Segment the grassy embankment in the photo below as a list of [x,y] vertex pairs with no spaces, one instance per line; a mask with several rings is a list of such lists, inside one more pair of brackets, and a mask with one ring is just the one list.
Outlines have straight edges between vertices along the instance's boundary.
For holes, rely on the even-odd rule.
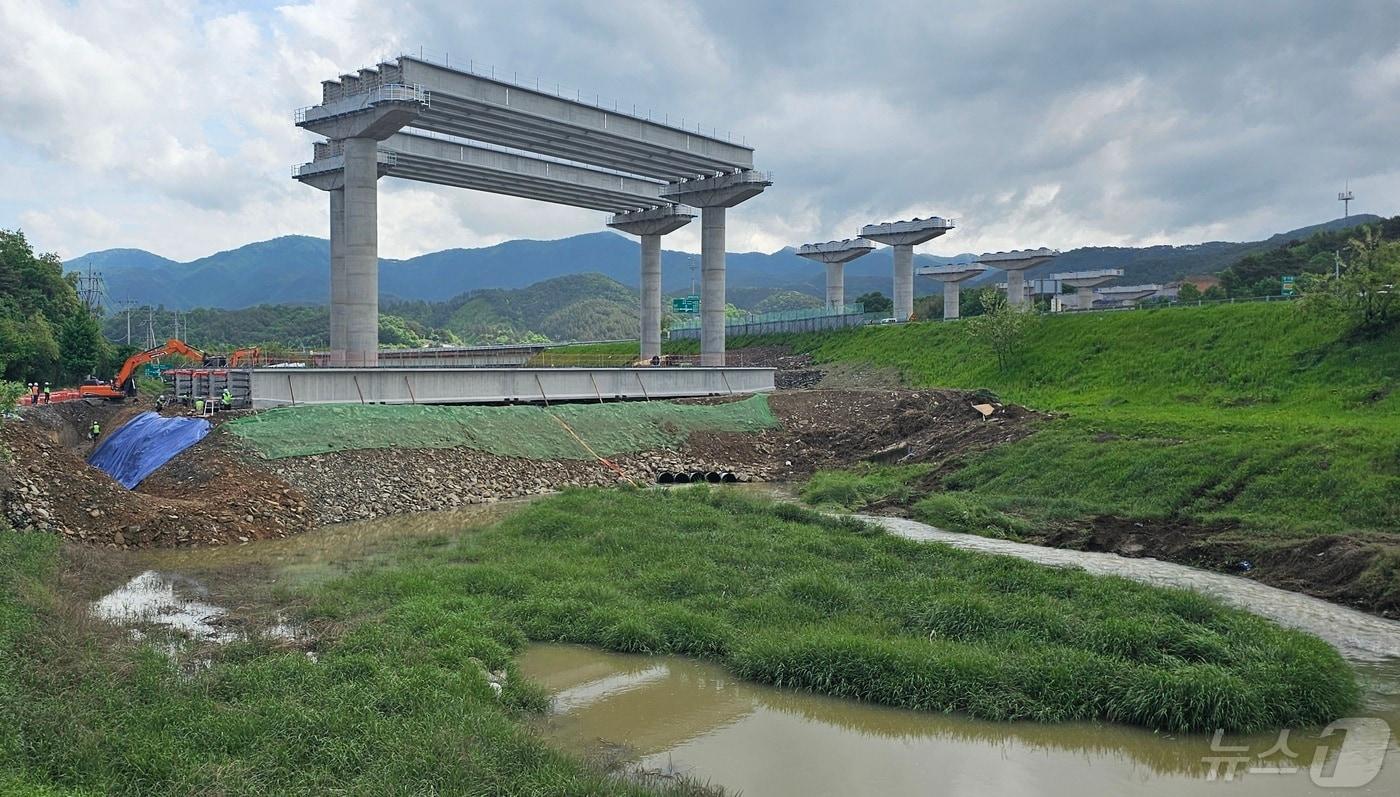
[[[1253,533],[1293,537],[1348,530],[1400,531],[1400,358],[1400,329],[1376,340],[1342,342],[1334,326],[1300,315],[1288,305],[1259,304],[1074,315],[1046,317],[1005,371],[954,322],[872,327],[848,331],[732,340],[731,351],[753,345],[786,345],[823,363],[852,363],[900,371],[908,385],[992,389],[1004,400],[1062,414],[1029,439],[974,459],[941,486],[956,492],[928,502],[921,512],[929,519],[965,528],[1005,510],[1034,519],[1110,514],[1128,518],[1181,518],[1208,524],[1240,524]],[[851,483],[852,475],[828,474],[815,481],[812,496],[878,495],[881,485]],[[918,470],[876,471],[876,479],[887,486],[917,482]],[[997,519],[988,530],[1015,526],[1016,517]]]
[[54,579],[55,541],[36,535],[0,535],[0,556],[6,563],[0,606],[0,710],[10,720],[0,741],[0,785],[48,784],[79,793],[640,793],[542,745],[517,724],[523,710],[540,707],[544,698],[514,674],[499,703],[471,658],[506,669],[527,640],[569,641],[634,652],[673,652],[713,659],[748,679],[916,709],[963,712],[983,718],[1059,721],[1099,718],[1166,730],[1255,729],[1316,724],[1341,716],[1355,704],[1358,690],[1350,667],[1325,643],[1192,593],[902,540],[860,523],[702,488],[684,492],[574,491],[535,503],[482,532],[408,542],[389,558],[325,580],[282,587],[276,594],[300,622],[322,632],[318,662],[262,639],[216,651],[212,666],[183,673],[152,647],[103,640],[100,630],[64,615]]
[[[959,324],[919,324],[791,340],[820,361],[864,361],[901,370],[912,384],[991,388],[1006,400],[1065,414],[1032,437],[974,460],[946,482],[950,489],[975,494],[980,505],[1044,515],[1105,514],[1144,518],[1180,517],[1207,523],[1240,523],[1251,531],[1283,536],[1354,530],[1400,531],[1400,329],[1379,340],[1339,343],[1337,330],[1280,305],[1243,305],[1208,308],[1080,315],[1046,318],[1010,368],[1003,371],[962,334]],[[957,510],[957,501],[941,501],[928,508],[933,515]]]

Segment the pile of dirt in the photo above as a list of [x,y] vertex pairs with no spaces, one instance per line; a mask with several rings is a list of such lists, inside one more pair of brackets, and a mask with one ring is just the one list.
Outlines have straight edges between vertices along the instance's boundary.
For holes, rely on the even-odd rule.
[[[754,434],[713,433],[692,435],[682,450],[691,457],[735,464],[786,478],[802,476],[819,469],[839,467],[867,460],[889,464],[933,463],[937,474],[952,468],[967,455],[1020,439],[1031,433],[1043,415],[1012,405],[1004,405],[985,393],[955,390],[820,390],[780,391],[769,396],[770,407],[779,419],[779,427]],[[990,408],[985,415],[974,406]]]
[[11,456],[0,464],[0,511],[13,528],[46,530],[84,544],[109,547],[138,547],[236,543],[297,533],[311,527],[312,518],[303,495],[285,483],[203,444],[190,448],[131,492],[85,461],[92,448],[85,431],[95,419],[106,434],[149,407],[138,404],[94,404],[71,402],[23,409],[18,416],[0,424],[0,442]]
[[908,387],[899,369],[847,362],[816,364],[811,354],[795,353],[788,346],[756,346],[738,349],[727,353],[728,364],[752,367],[768,367],[776,369],[775,386],[780,390],[826,389],[834,390],[896,389]]

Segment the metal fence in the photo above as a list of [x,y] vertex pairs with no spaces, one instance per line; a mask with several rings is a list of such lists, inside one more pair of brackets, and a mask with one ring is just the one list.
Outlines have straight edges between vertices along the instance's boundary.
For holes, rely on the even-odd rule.
[[[726,327],[743,325],[808,319],[826,316],[865,315],[865,309],[862,303],[845,304],[834,312],[825,307],[808,308],[762,313],[745,313],[726,316]],[[699,319],[675,322],[669,328],[672,332],[690,329],[699,329],[701,324]]]

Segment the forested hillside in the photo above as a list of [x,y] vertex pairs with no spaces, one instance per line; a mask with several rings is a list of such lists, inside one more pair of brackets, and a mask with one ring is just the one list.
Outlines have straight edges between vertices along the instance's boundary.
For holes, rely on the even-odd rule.
[[[450,345],[612,339],[636,336],[638,321],[637,298],[633,290],[597,273],[561,277],[516,290],[489,289],[465,294],[443,302],[389,300],[380,304],[380,341],[382,345],[416,347],[438,344]],[[236,309],[201,308],[178,313],[178,335],[194,345],[215,351],[258,343],[266,348],[294,350],[321,349],[328,347],[329,309],[324,305],[292,305],[282,304]],[[177,334],[177,312],[164,308],[133,307],[130,322],[133,343],[144,344],[152,327],[157,340]],[[127,313],[118,313],[105,320],[104,331],[111,340],[124,340],[128,329]]]
[[[328,301],[328,241],[305,236],[286,236],[180,263],[136,249],[114,249],[84,255],[67,262],[68,269],[102,271],[112,298],[181,310],[199,307],[241,308],[264,304],[316,304]],[[451,249],[402,260],[382,259],[380,277],[381,302],[397,299],[443,302],[481,289],[519,289],[560,276],[597,273],[635,289],[638,284],[638,241],[608,231],[549,241],[518,240],[476,249]],[[1377,216],[1359,215],[1282,233],[1254,242],[1210,242],[1177,246],[1123,247],[1087,247],[1065,251],[1061,257],[1028,272],[1034,278],[1056,272],[1108,268],[1124,268],[1124,284],[1170,281],[1188,274],[1216,274],[1241,258],[1325,231],[1380,220]],[[776,292],[802,293],[819,300],[824,294],[824,270],[787,248],[772,252],[729,252],[727,258],[727,284],[733,304],[752,310]],[[888,247],[848,264],[845,271],[847,296],[890,290],[891,256]],[[690,293],[699,257],[693,253],[663,250],[663,289],[669,293]],[[960,237],[957,230],[927,245],[914,258],[917,268],[971,260],[972,254],[958,253]],[[918,277],[915,294],[926,295],[942,291],[935,279]],[[994,272],[973,281],[979,285],[1002,280],[1001,272]],[[1025,245],[1059,245],[1056,241],[1025,241]]]
[[1344,260],[1350,242],[1362,235],[1365,227],[1374,228],[1380,241],[1400,241],[1400,216],[1389,219],[1376,218],[1362,227],[1344,228],[1325,230],[1304,238],[1293,238],[1275,247],[1245,256],[1220,273],[1222,284],[1231,296],[1247,296],[1277,294],[1279,290],[1281,277],[1287,275],[1296,277],[1308,273],[1318,274],[1333,271],[1339,256]]
[[75,288],[75,276],[64,276],[62,263],[55,254],[36,254],[22,232],[0,230],[0,375],[3,379],[21,382],[51,382],[56,387],[78,383],[88,373],[105,373],[119,352],[104,339],[98,322],[80,301]]

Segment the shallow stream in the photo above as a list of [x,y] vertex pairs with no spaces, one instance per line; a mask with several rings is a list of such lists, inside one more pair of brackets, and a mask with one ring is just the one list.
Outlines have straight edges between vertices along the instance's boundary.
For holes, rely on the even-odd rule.
[[[1366,697],[1357,719],[1320,740],[1319,729],[1295,729],[1280,743],[1280,736],[1174,736],[1109,724],[1000,723],[888,708],[762,686],[737,680],[715,665],[683,658],[621,655],[576,646],[532,645],[520,658],[522,671],[554,693],[553,711],[538,722],[539,733],[564,750],[662,773],[678,772],[749,795],[877,794],[881,795],[1314,794],[1330,786],[1365,783],[1349,793],[1400,795],[1400,746],[1389,731],[1400,733],[1400,624],[1235,577],[1152,560],[1044,548],[946,532],[908,520],[868,517],[900,536],[1194,589],[1327,639],[1354,663],[1365,684]],[[281,618],[251,595],[363,565],[414,539],[460,535],[503,516],[513,505],[496,504],[327,527],[289,539],[218,549],[140,552],[102,559],[100,580],[115,592],[94,596],[93,613],[130,625],[136,610],[148,611],[145,623],[188,629],[215,641],[243,623],[273,627]],[[182,615],[180,601],[194,605]]]

